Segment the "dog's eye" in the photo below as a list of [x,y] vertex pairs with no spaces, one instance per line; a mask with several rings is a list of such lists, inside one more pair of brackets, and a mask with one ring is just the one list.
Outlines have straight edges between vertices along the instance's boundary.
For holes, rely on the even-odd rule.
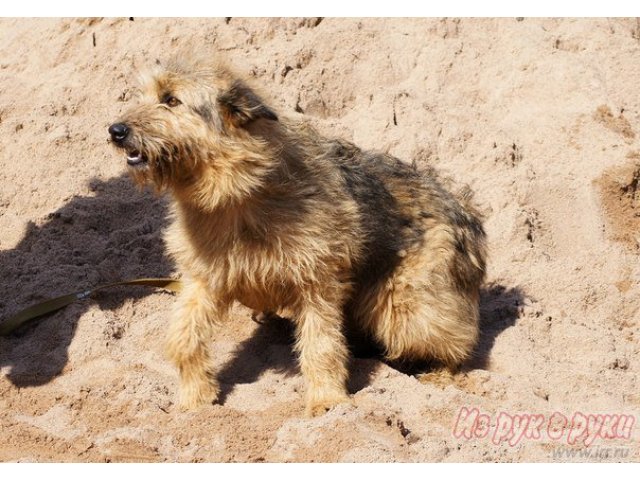
[[181,104],[182,102],[178,99],[175,97],[170,95],[166,95],[163,99],[162,103],[166,104],[170,107],[175,107]]

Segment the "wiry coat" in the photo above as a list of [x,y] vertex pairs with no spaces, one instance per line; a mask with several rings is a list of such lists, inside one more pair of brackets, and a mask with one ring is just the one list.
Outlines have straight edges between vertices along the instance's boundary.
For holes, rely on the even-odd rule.
[[324,138],[307,125],[281,119],[243,82],[223,68],[173,62],[144,79],[142,103],[125,114],[121,121],[131,132],[118,145],[144,161],[132,171],[140,182],[152,182],[160,189],[168,188],[174,196],[172,222],[166,237],[168,248],[184,275],[186,287],[178,301],[169,333],[168,351],[182,373],[182,406],[190,407],[216,399],[218,390],[213,362],[208,351],[212,325],[223,323],[234,300],[260,312],[275,312],[291,317],[295,322],[301,369],[308,383],[307,410],[314,415],[348,398],[346,390],[348,349],[344,331],[359,333],[381,347],[388,359],[437,360],[452,368],[467,359],[477,341],[479,289],[485,273],[485,236],[478,216],[465,196],[456,196],[444,189],[430,170],[422,172],[390,156],[364,151],[349,142]]

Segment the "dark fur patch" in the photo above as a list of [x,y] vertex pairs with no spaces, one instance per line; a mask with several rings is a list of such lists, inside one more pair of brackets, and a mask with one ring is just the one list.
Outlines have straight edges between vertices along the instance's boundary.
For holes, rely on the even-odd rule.
[[[399,252],[413,242],[420,241],[424,232],[420,229],[416,230],[414,222],[400,211],[396,200],[385,184],[385,176],[390,175],[398,175],[398,170],[390,167],[388,159],[379,154],[363,152],[358,148],[345,142],[335,141],[330,155],[341,171],[346,188],[359,207],[363,227],[365,231],[365,255],[355,273],[356,284],[361,288],[368,283],[387,275],[393,270],[400,260]],[[406,167],[400,163],[400,167]]]
[[214,119],[212,110],[210,106],[211,105],[203,104],[192,108],[194,112],[203,118],[207,123],[212,124],[214,123]]

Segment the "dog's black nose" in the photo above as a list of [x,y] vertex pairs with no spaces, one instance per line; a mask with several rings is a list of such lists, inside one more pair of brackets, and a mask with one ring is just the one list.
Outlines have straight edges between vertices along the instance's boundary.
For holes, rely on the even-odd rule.
[[110,126],[108,130],[111,137],[114,142],[119,143],[123,142],[129,133],[130,129],[126,124],[122,123],[115,123]]

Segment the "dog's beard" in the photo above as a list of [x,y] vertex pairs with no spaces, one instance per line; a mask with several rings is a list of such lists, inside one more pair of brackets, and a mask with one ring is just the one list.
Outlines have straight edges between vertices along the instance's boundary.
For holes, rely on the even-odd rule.
[[133,180],[136,185],[143,187],[150,184],[155,186],[155,183],[149,169],[148,165],[141,167],[129,167],[128,169],[129,173]]
[[129,166],[128,169],[135,183],[141,186],[146,185],[152,185],[158,191],[164,191],[172,184],[172,173],[173,169],[172,161],[164,156],[156,157],[150,157],[141,152],[141,158],[146,158],[146,161],[134,161],[133,165],[128,161]]
[[142,136],[136,136],[130,140],[130,142],[122,147],[125,151],[128,170],[134,181],[138,186],[150,185],[154,186],[157,191],[162,191],[167,189],[171,183],[175,168],[175,160],[172,156],[170,150],[163,144],[146,138]]

